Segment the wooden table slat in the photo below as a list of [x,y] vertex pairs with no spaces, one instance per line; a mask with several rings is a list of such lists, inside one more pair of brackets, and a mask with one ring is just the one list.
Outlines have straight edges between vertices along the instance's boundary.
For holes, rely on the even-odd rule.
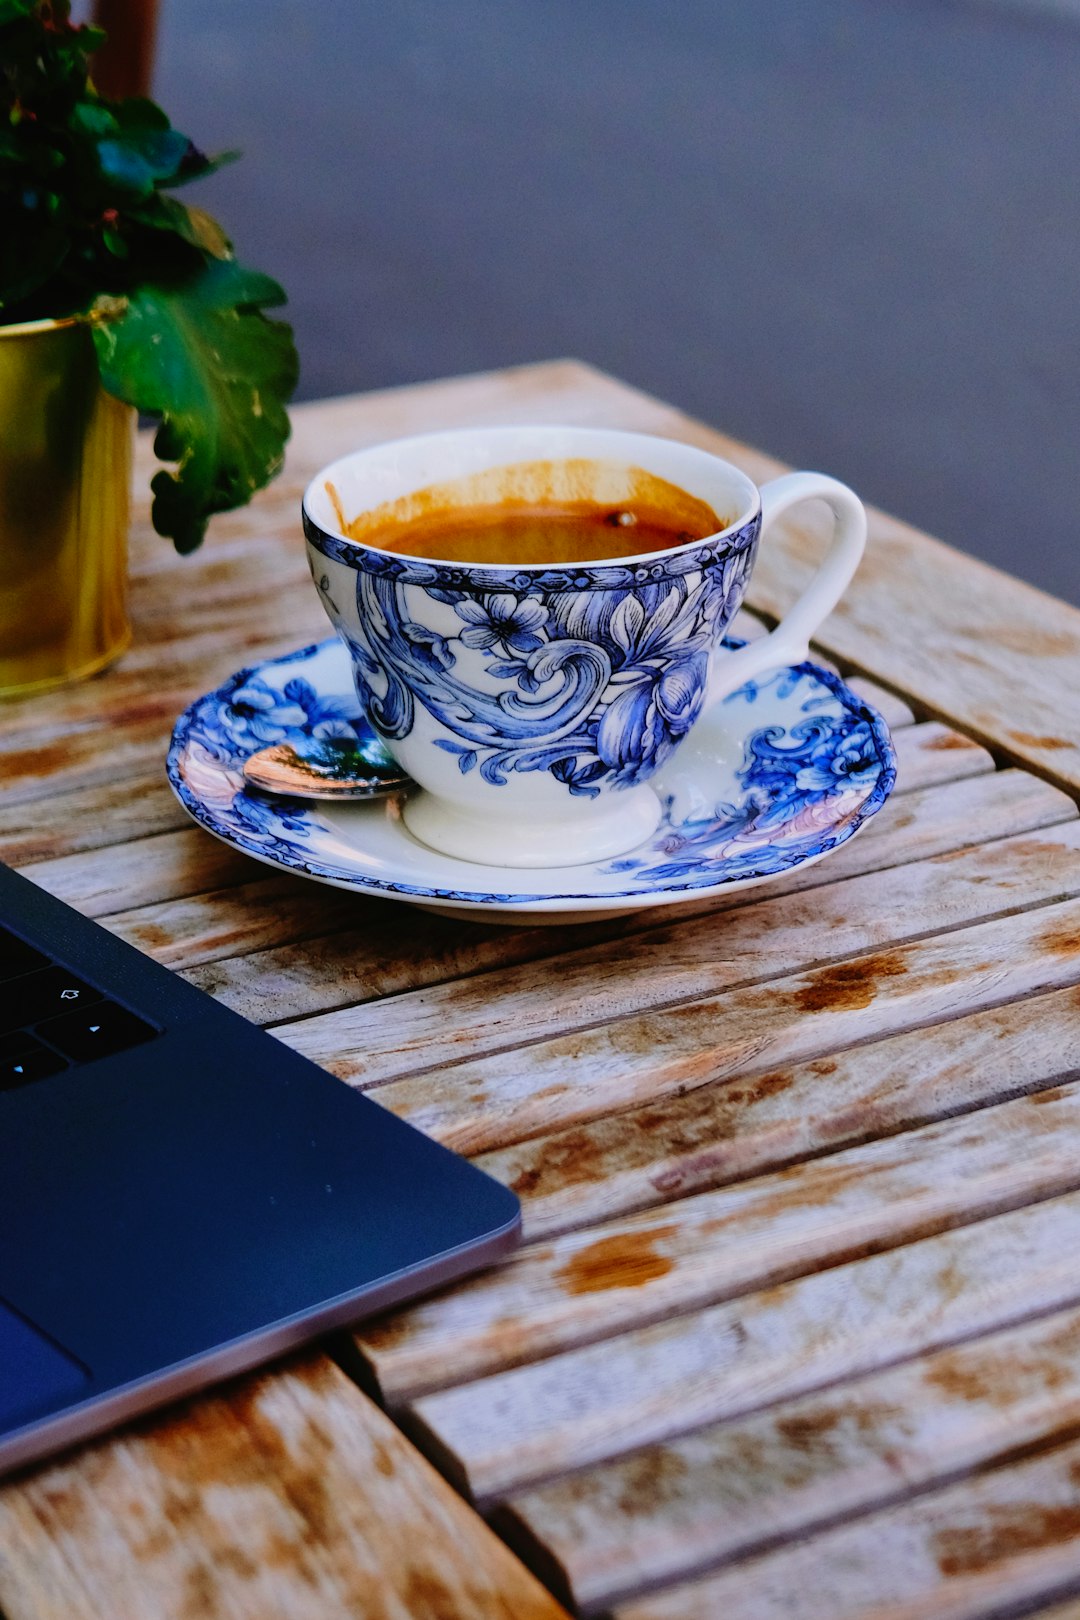
[[33,801],[8,805],[5,795],[0,801],[0,859],[16,867],[87,851],[107,848],[117,842],[190,828],[190,820],[169,787],[159,760],[153,768],[119,779],[54,793]]
[[[769,889],[750,891],[738,909],[661,925],[602,944],[512,965],[512,952],[498,969],[315,1017],[277,1030],[284,1040],[345,1078],[369,1087],[397,1077],[539,1042],[578,1030],[776,978],[922,936],[941,933],[1008,912],[1080,894],[1080,822],[1074,822],[821,887],[797,897],[766,898]],[[211,969],[199,981],[215,983]]]
[[661,1208],[618,1218],[527,1247],[515,1258],[475,1279],[360,1330],[356,1339],[385,1399],[395,1406],[428,1393],[843,1262],[1080,1187],[1080,1088],[1070,1085],[892,1136],[741,1183],[669,1201]]
[[785,1167],[833,1150],[995,1104],[1022,1093],[1040,1090],[1080,1073],[1080,992],[1074,987],[973,1013],[936,1026],[930,1041],[922,1027],[805,1062],[651,1099],[635,1108],[477,1155],[475,1162],[517,1192],[523,1201],[525,1233],[533,1241]]
[[162,900],[180,898],[253,880],[265,870],[259,863],[190,824],[182,829],[35,863],[21,870],[40,886],[93,919],[118,910]]
[[[1066,902],[984,923],[671,1008],[665,1008],[529,1047],[528,1063],[513,1063],[502,1054],[465,1061],[448,1069],[386,1082],[371,1095],[461,1152],[478,1153],[723,1079],[759,1075],[791,1063],[829,1055],[872,1038],[945,1021],[964,1013],[1073,984],[1080,980],[1080,902]],[[283,1032],[304,1051],[303,1024]]]
[[1080,1475],[1080,1443],[1074,1441],[1043,1455],[984,1475],[741,1564],[693,1584],[627,1603],[616,1611],[616,1620],[819,1620],[983,1620],[1027,1611],[1031,1602],[1080,1585],[1080,1519],[1076,1488]]
[[329,950],[343,931],[356,940],[356,922],[365,920],[360,935],[370,942],[385,931],[386,905],[327,885],[309,883],[291,874],[260,875],[268,872],[265,866],[248,863],[253,880],[106,914],[98,918],[109,930],[164,964],[179,970],[225,959],[238,964],[252,955],[260,960],[284,945],[310,961],[318,949]]
[[440,1466],[484,1503],[528,1485],[902,1360],[1080,1300],[1074,1245],[1080,1237],[1080,1193],[1070,1193],[713,1305],[422,1397],[410,1407],[409,1422]]
[[994,763],[990,754],[976,742],[951,728],[929,720],[900,730],[894,738],[897,761],[897,780],[895,792],[905,793],[920,788],[992,770]]
[[629,1593],[682,1580],[760,1548],[902,1498],[1066,1431],[1080,1423],[1080,1309],[1044,1317],[854,1381],[684,1436],[510,1498],[498,1516],[499,1526],[530,1563],[585,1613],[608,1608]]
[[423,1461],[383,1414],[325,1358],[312,1357],[283,1371],[250,1380],[138,1424],[0,1488],[0,1601],[9,1620],[285,1620],[353,1620],[359,1615],[395,1620],[442,1616],[481,1620],[558,1620],[565,1613]]

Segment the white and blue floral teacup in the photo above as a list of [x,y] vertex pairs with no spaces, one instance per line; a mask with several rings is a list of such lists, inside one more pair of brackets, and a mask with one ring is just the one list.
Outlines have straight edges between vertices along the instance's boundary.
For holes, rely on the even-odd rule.
[[[431,847],[468,860],[522,867],[587,862],[626,852],[654,832],[662,807],[649,782],[711,705],[763,671],[805,660],[812,634],[838,601],[863,555],[866,524],[862,504],[846,486],[820,474],[796,472],[757,488],[738,468],[702,450],[659,437],[572,427],[526,426],[445,432],[388,443],[346,456],[317,474],[304,496],[303,513],[311,570],[325,609],[351,653],[358,695],[389,750],[420,787],[401,812],[412,835]],[[577,565],[476,565],[423,560],[351,539],[343,530],[365,514],[390,506],[408,520],[410,495],[448,484],[491,490],[490,500],[527,496],[536,465],[574,462],[578,498],[582,463],[596,470],[592,499],[617,507],[643,471],[680,487],[724,516],[724,528],[709,537],[646,555]],[[734,652],[720,646],[726,628],[740,606],[762,534],[783,511],[809,498],[824,499],[836,519],[832,545],[811,584],[774,632]]]

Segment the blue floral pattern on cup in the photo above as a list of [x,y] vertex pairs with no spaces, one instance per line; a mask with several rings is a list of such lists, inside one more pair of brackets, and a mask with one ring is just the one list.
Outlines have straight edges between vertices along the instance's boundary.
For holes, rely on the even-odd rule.
[[[336,638],[240,673],[193,704],[177,722],[168,759],[169,778],[182,804],[196,820],[233,845],[263,860],[358,889],[429,900],[498,906],[595,900],[669,899],[789,871],[845,843],[885,801],[895,780],[895,757],[885,722],[833,676],[809,663],[791,667],[729,695],[721,706],[745,732],[741,762],[729,776],[727,792],[705,815],[680,813],[677,792],[666,792],[663,823],[645,845],[627,856],[576,869],[568,887],[565,868],[554,886],[540,887],[538,872],[520,872],[521,888],[496,890],[399,881],[359,846],[343,855],[342,839],[325,824],[318,803],[267,798],[245,787],[240,769],[245,755],[267,743],[315,735],[363,734],[368,727],[349,688],[348,656]],[[681,694],[670,687],[645,702],[638,712],[647,714],[649,700],[674,712]],[[432,853],[433,871],[449,873],[460,863]],[[753,726],[753,713],[761,705],[775,716],[769,724]],[[294,672],[305,664],[314,666],[310,681]],[[385,809],[370,805],[363,815],[385,816]]]
[[[510,773],[548,772],[575,796],[596,798],[603,787],[634,787],[650,778],[672,753],[702,711],[713,649],[742,598],[754,555],[757,527],[752,524],[705,557],[690,553],[696,567],[658,565],[638,570],[620,569],[629,582],[574,590],[545,588],[527,574],[516,587],[481,592],[451,583],[445,568],[429,583],[366,564],[374,554],[354,548],[357,620],[344,622],[335,607],[332,615],[351,649],[359,698],[377,731],[389,741],[405,739],[414,729],[418,702],[442,730],[434,745],[454,757],[463,776],[475,772],[491,787],[505,786]],[[317,583],[326,598],[330,583],[324,576]]]

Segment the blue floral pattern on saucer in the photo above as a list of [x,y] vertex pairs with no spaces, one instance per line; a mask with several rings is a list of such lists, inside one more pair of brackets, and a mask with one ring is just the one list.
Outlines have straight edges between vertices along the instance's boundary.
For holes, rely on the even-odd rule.
[[[240,767],[256,748],[303,737],[370,734],[354,691],[348,650],[335,638],[241,671],[194,703],[176,723],[168,758],[168,777],[180,801],[197,822],[230,844],[259,859],[338,886],[459,910],[588,912],[637,909],[761,881],[815,860],[847,841],[885,801],[895,780],[895,758],[885,721],[834,676],[809,662],[787,668],[733,692],[707,717],[654,781],[665,808],[660,827],[646,843],[619,859],[537,871],[475,865],[429,850],[411,837],[400,820],[400,797],[351,806],[267,797],[244,785]],[[473,626],[479,637],[535,634],[534,626],[494,616]]]

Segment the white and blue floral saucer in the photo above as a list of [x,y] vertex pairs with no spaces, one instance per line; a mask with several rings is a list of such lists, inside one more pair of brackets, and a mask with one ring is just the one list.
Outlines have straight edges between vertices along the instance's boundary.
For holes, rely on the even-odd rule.
[[365,803],[337,803],[269,798],[245,786],[240,769],[245,756],[273,742],[365,732],[345,647],[335,638],[241,671],[187,709],[176,724],[168,757],[169,781],[186,811],[209,832],[257,859],[338,887],[397,899],[440,912],[480,914],[494,922],[564,922],[597,913],[622,914],[758,884],[822,858],[848,840],[883,804],[894,784],[896,757],[883,719],[834,676],[808,662],[786,668],[731,694],[706,716],[654,782],[665,808],[660,827],[644,844],[617,859],[560,868],[520,869],[474,864],[438,853],[412,838],[401,818],[402,795]]

